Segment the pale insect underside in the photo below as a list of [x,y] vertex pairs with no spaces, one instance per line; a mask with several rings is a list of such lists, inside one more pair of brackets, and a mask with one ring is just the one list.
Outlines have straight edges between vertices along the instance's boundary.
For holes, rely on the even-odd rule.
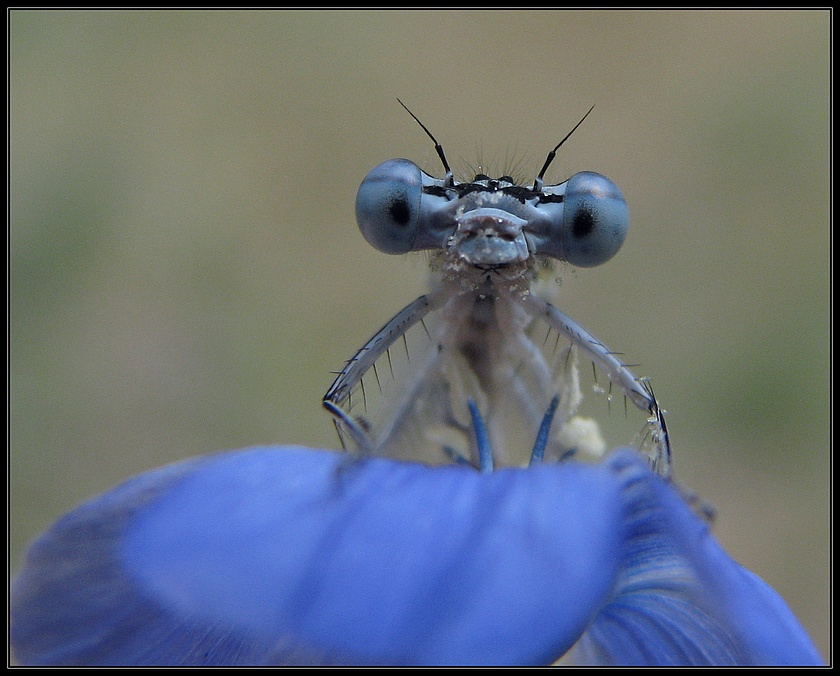
[[[559,399],[543,460],[597,459],[606,449],[631,444],[646,452],[663,473],[667,473],[667,435],[660,412],[646,383],[635,378],[620,360],[566,316],[513,282],[510,294],[499,284],[495,297],[472,290],[464,292],[462,279],[457,282],[458,290],[445,280],[440,287],[409,305],[381,330],[346,366],[325,398],[325,406],[333,413],[343,446],[365,453],[435,464],[464,460],[477,467],[481,462],[467,402],[474,400],[486,424],[495,467],[528,465],[540,425],[554,397]],[[558,330],[558,322],[564,322],[565,330]],[[628,401],[628,387],[635,400]]]

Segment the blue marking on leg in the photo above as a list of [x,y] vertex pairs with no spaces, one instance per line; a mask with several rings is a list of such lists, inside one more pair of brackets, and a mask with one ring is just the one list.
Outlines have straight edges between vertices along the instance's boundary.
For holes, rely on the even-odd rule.
[[551,425],[559,403],[559,397],[554,395],[542,420],[534,445],[529,463],[529,466],[541,463],[543,458],[545,449],[547,445],[549,437]]
[[572,448],[563,452],[558,461],[558,462],[562,462],[570,459],[576,455],[579,449],[576,448]]
[[473,399],[469,399],[468,404],[475,434],[478,453],[479,465],[479,471],[485,473],[493,471],[493,459],[486,427],[480,412]]
[[475,469],[474,465],[456,449],[445,444],[442,449],[446,456],[456,464],[468,466]]

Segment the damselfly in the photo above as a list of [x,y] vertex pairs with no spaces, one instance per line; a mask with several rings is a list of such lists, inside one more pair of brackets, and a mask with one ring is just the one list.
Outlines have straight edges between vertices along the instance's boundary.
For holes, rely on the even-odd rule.
[[[670,444],[663,413],[647,380],[635,376],[621,359],[576,322],[536,294],[541,272],[554,260],[580,267],[594,267],[612,258],[623,243],[629,224],[628,206],[615,183],[595,172],[580,172],[558,185],[544,185],[544,176],[556,153],[591,111],[551,150],[531,187],[516,184],[509,175],[494,179],[480,173],[470,182],[456,182],[441,145],[416,116],[408,111],[432,140],[446,176],[435,178],[407,159],[390,159],[372,170],[361,184],[356,199],[356,218],[363,235],[372,246],[389,255],[429,250],[435,279],[431,292],[416,299],[390,320],[347,362],[324,397],[323,405],[332,414],[341,442],[368,454],[418,460],[430,463],[465,462],[485,471],[502,466],[561,460],[599,446],[597,423],[576,414],[582,400],[578,363],[582,357],[606,376],[606,392],[622,394],[646,416],[638,437],[656,472],[671,476]],[[378,388],[395,377],[391,349],[400,340],[413,361],[413,373],[380,400],[382,410],[375,417],[368,412],[365,379],[372,370]],[[423,354],[410,354],[405,334],[420,325],[429,348]],[[439,317],[436,325],[426,325],[435,314]]]

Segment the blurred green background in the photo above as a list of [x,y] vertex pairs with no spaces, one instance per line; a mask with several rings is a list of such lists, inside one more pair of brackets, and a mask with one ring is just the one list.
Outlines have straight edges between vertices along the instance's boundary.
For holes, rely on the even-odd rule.
[[559,306],[650,376],[669,415],[678,477],[718,507],[715,533],[733,557],[762,576],[785,597],[828,660],[830,647],[830,11],[323,11],[225,12],[15,11],[10,12],[11,267],[10,552],[12,569],[20,565],[24,544],[66,510],[134,473],[193,455],[271,442],[335,447],[335,432],[319,401],[337,368],[390,316],[425,290],[423,257],[387,257],[366,246],[353,221],[355,189],[370,168],[389,157],[408,157],[438,175],[433,146],[395,100],[399,95],[439,138],[455,168],[479,161],[502,174],[513,160],[532,178],[549,150],[594,103],[595,111],[562,149],[547,178],[557,182],[584,168],[605,173],[621,187],[631,206],[632,227],[623,251],[604,268],[565,271]]

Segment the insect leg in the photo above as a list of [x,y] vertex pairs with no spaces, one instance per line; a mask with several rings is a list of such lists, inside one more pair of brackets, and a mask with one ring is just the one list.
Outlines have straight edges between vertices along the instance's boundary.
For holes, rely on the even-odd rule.
[[530,294],[523,301],[523,305],[532,317],[540,317],[582,350],[600,369],[606,373],[610,381],[622,389],[625,395],[640,409],[649,413],[648,421],[655,451],[652,463],[654,470],[664,477],[670,477],[672,472],[670,443],[663,411],[659,405],[648,382],[635,376],[611,351],[575,321],[550,304]]
[[382,327],[346,364],[324,396],[322,405],[334,418],[342,444],[344,436],[341,432],[346,432],[356,445],[364,452],[373,451],[373,444],[364,426],[351,416],[345,405],[349,400],[352,390],[361,382],[362,378],[382,354],[409,329],[442,303],[444,298],[442,293],[432,293],[420,297],[407,306]]
[[529,465],[533,465],[538,464],[542,461],[546,445],[549,439],[549,435],[552,422],[559,403],[559,396],[554,396],[551,401],[542,421],[535,441],[530,460]]
[[473,399],[468,399],[468,405],[475,434],[479,461],[479,471],[485,473],[493,471],[493,462],[492,451],[486,426],[477,405]]

